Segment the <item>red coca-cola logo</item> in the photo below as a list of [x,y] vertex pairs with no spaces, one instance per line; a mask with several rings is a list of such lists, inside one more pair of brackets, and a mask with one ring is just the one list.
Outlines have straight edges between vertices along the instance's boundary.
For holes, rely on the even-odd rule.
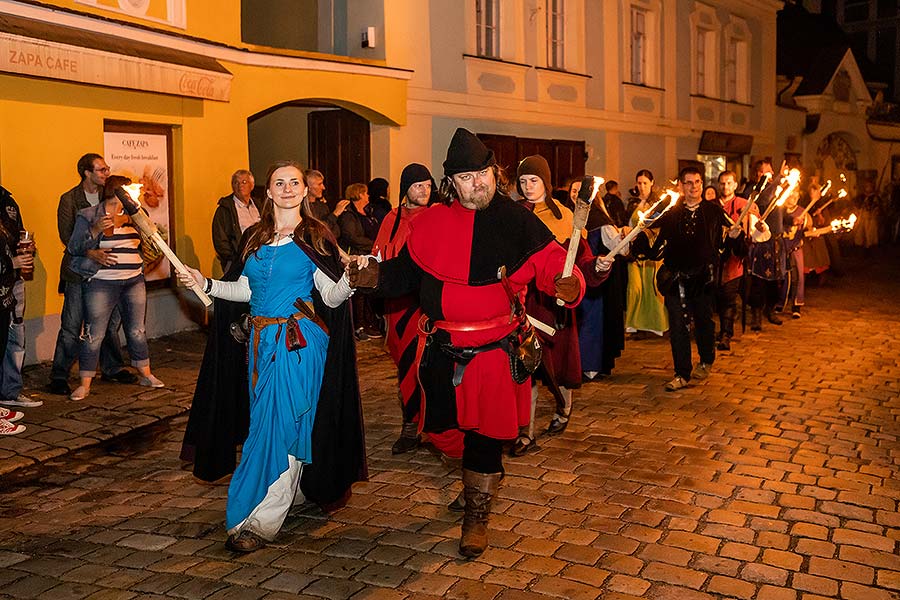
[[179,88],[182,93],[203,97],[208,97],[213,94],[214,82],[213,78],[198,75],[188,74],[183,74],[179,82]]

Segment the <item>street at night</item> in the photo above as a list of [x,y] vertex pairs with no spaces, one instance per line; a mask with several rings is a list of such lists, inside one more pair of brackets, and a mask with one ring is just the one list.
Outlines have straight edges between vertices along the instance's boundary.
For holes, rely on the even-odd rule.
[[[719,355],[709,380],[674,393],[662,390],[673,368],[666,339],[630,340],[610,379],[585,385],[576,395],[574,417],[563,436],[538,438],[539,450],[505,461],[506,473],[489,523],[490,547],[480,558],[466,562],[457,555],[460,516],[445,509],[460,489],[459,472],[425,449],[395,456],[389,450],[399,430],[394,368],[376,340],[359,344],[370,480],[354,486],[349,505],[329,515],[310,505],[294,507],[276,541],[258,552],[240,556],[225,549],[224,511],[228,480],[211,485],[196,480],[178,456],[203,337],[195,331],[155,343],[159,377],[174,384],[164,391],[106,385],[80,403],[45,395],[43,408],[28,410],[28,432],[0,445],[6,471],[0,484],[0,596],[14,598],[379,598],[641,598],[689,600],[730,597],[776,600],[834,597],[854,600],[900,598],[900,447],[899,443],[900,325],[896,312],[900,279],[895,246],[849,260],[846,275],[809,288],[803,318],[741,335],[730,353]],[[538,408],[537,427],[543,431],[553,410],[546,392]],[[27,381],[38,387],[47,366],[27,370]],[[133,397],[112,396],[124,389],[135,392]]]

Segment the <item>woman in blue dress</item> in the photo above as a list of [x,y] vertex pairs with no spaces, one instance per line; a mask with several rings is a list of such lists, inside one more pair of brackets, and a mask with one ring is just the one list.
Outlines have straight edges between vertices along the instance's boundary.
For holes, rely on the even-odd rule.
[[[328,227],[311,216],[306,198],[307,188],[301,166],[292,162],[279,162],[270,167],[266,182],[266,196],[259,223],[249,233],[243,253],[244,269],[237,282],[209,280],[193,269],[191,275],[210,295],[228,300],[249,302],[251,311],[249,341],[250,429],[242,450],[242,457],[229,486],[226,516],[229,550],[252,552],[275,538],[293,504],[304,499],[299,487],[304,468],[324,460],[329,466],[327,477],[334,479],[341,467],[333,468],[333,449],[316,440],[343,436],[334,429],[335,416],[346,421],[355,456],[349,458],[349,470],[340,481],[326,483],[338,491],[313,499],[325,503],[338,501],[353,481],[365,478],[364,456],[359,458],[362,436],[361,411],[353,409],[353,392],[342,399],[323,394],[323,379],[334,380],[335,368],[328,370],[326,365],[339,359],[330,351],[329,328],[319,315],[327,312],[326,320],[343,332],[351,331],[333,318],[346,312],[346,301],[353,293],[336,257],[338,251]],[[321,397],[333,406],[326,406],[328,426],[316,421]],[[316,495],[323,487],[315,481],[310,487]],[[335,341],[335,347],[347,349],[345,339]],[[358,410],[358,384],[353,389]],[[188,276],[179,276],[187,284]],[[355,353],[352,368],[355,376]]]

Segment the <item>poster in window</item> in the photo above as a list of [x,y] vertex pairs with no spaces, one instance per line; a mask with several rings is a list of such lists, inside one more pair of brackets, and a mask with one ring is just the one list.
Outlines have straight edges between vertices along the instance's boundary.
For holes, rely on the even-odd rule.
[[[126,176],[134,182],[142,185],[139,201],[161,233],[164,239],[171,239],[169,228],[170,224],[169,171],[169,148],[168,135],[152,133],[111,131],[107,130],[104,134],[104,156],[113,174]],[[157,261],[145,266],[145,279],[149,282],[169,279],[171,275],[171,267],[169,262],[164,256]]]

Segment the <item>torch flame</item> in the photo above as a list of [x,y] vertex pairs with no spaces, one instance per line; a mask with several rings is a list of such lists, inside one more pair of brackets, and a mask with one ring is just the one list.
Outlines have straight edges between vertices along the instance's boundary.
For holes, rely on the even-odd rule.
[[845,183],[847,180],[847,179],[844,173],[840,173],[840,175],[839,176],[841,181]]
[[141,205],[139,200],[141,193],[141,189],[144,185],[137,183],[133,183],[126,186],[121,187],[126,191],[136,204],[139,208]]
[[826,184],[822,187],[820,191],[820,195],[824,197],[830,190],[830,189],[832,185],[832,181],[831,180],[827,180]]
[[838,199],[842,199],[846,197],[848,193],[845,188],[844,190],[843,188],[839,190],[838,195],[837,194]]
[[851,231],[854,227],[857,220],[857,216],[853,213],[846,219],[838,218],[831,221],[830,225],[833,232],[844,231]]
[[591,195],[591,203],[596,196],[598,192],[600,187],[605,181],[604,177],[593,176],[593,183]]
[[782,206],[797,187],[799,183],[801,175],[800,171],[797,169],[791,169],[783,180],[781,186],[785,186],[775,202],[775,206]]

